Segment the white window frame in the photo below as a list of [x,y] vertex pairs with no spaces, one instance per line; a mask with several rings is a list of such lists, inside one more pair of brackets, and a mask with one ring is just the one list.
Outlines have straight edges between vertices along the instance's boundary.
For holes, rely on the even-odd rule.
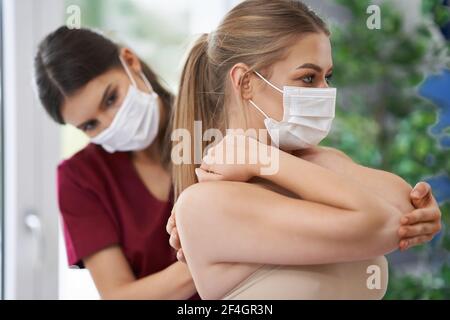
[[[3,114],[3,61],[2,52],[0,52],[0,301],[4,296],[4,256],[3,258],[4,250],[4,159],[3,140],[4,134],[3,129],[4,127]],[[1,25],[0,27],[0,50],[2,50],[3,44],[3,33]],[[0,2],[0,21],[2,21],[3,13],[3,5],[1,0]]]
[[47,34],[63,23],[64,15],[64,0],[3,0],[3,19],[4,95],[5,205],[5,271],[5,299],[56,299],[58,295],[58,216],[55,169],[60,157],[60,129],[46,115],[35,96],[32,84],[33,60],[39,41]]

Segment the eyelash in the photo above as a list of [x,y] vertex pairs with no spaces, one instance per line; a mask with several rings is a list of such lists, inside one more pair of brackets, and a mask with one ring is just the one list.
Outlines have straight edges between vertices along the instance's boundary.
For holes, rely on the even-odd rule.
[[[83,129],[84,133],[85,132],[91,131],[95,129],[98,123],[98,121],[97,120],[94,120],[90,121],[84,125],[82,129]],[[93,127],[90,127],[91,126]]]
[[[106,100],[105,102],[105,106],[108,108],[112,106],[113,106],[116,101],[117,97],[117,94],[115,90],[114,90]],[[82,129],[83,129],[84,132],[95,130],[98,124],[98,121],[96,120],[92,120],[84,125]]]
[[[315,78],[315,76],[313,73],[312,75],[308,75],[298,79],[309,85],[313,83]],[[332,76],[332,74],[329,75],[325,77],[325,78],[328,84],[332,83],[331,82]],[[308,78],[312,78],[311,79],[310,81],[306,81],[304,80]]]
[[115,103],[117,96],[115,89],[111,94],[106,101],[106,106],[108,107],[112,106]]

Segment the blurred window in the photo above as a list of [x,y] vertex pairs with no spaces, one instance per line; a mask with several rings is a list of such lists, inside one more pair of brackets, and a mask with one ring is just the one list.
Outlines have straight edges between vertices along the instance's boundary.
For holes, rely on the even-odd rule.
[[3,284],[4,284],[3,251],[4,244],[3,229],[4,214],[3,197],[3,187],[4,183],[3,174],[3,119],[3,98],[2,100],[3,90],[2,82],[3,78],[3,68],[2,64],[3,60],[2,55],[3,50],[2,33],[2,27],[3,23],[2,16],[2,1],[0,1],[0,299],[3,299],[4,295]]

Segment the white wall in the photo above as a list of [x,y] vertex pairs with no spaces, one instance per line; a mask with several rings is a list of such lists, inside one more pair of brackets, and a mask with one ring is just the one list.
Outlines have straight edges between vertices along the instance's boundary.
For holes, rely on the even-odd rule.
[[51,299],[57,297],[57,265],[58,258],[56,184],[55,169],[59,156],[59,129],[42,111],[33,92],[32,83],[33,58],[38,41],[47,33],[62,22],[62,14],[48,14],[60,11],[62,0],[4,0],[3,14],[4,52],[4,88],[5,176],[5,299]]

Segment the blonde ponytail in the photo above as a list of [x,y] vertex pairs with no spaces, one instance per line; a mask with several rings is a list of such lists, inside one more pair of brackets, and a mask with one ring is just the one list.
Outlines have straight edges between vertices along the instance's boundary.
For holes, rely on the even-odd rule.
[[[190,132],[191,140],[191,164],[173,165],[173,175],[176,198],[185,189],[196,182],[194,158],[194,144],[200,137],[194,137],[194,121],[201,121],[202,127],[202,136],[207,129],[214,128],[224,131],[227,125],[226,121],[225,102],[229,72],[236,63],[245,63],[251,70],[268,70],[272,64],[284,57],[288,48],[300,37],[309,33],[323,33],[330,35],[326,25],[317,15],[301,2],[296,0],[248,0],[242,2],[229,12],[216,30],[210,34],[203,34],[194,44],[188,56],[182,73],[178,96],[173,110],[172,125],[172,130],[181,129],[186,129]],[[202,150],[207,146],[202,141]],[[172,148],[177,142],[172,142]]]
[[[194,121],[202,121],[202,128],[205,130],[212,127],[211,109],[211,105],[217,103],[214,99],[212,83],[211,67],[208,60],[208,34],[202,34],[194,44],[189,53],[182,73],[178,98],[175,103],[173,118],[173,129],[187,129],[191,134],[191,142],[190,140],[192,160],[190,164],[173,165],[173,175],[176,197],[187,187],[197,182],[194,170],[195,169],[194,158],[194,146],[199,137],[194,137]],[[202,141],[202,149],[206,146]],[[171,144],[174,146],[177,142],[175,141]]]

